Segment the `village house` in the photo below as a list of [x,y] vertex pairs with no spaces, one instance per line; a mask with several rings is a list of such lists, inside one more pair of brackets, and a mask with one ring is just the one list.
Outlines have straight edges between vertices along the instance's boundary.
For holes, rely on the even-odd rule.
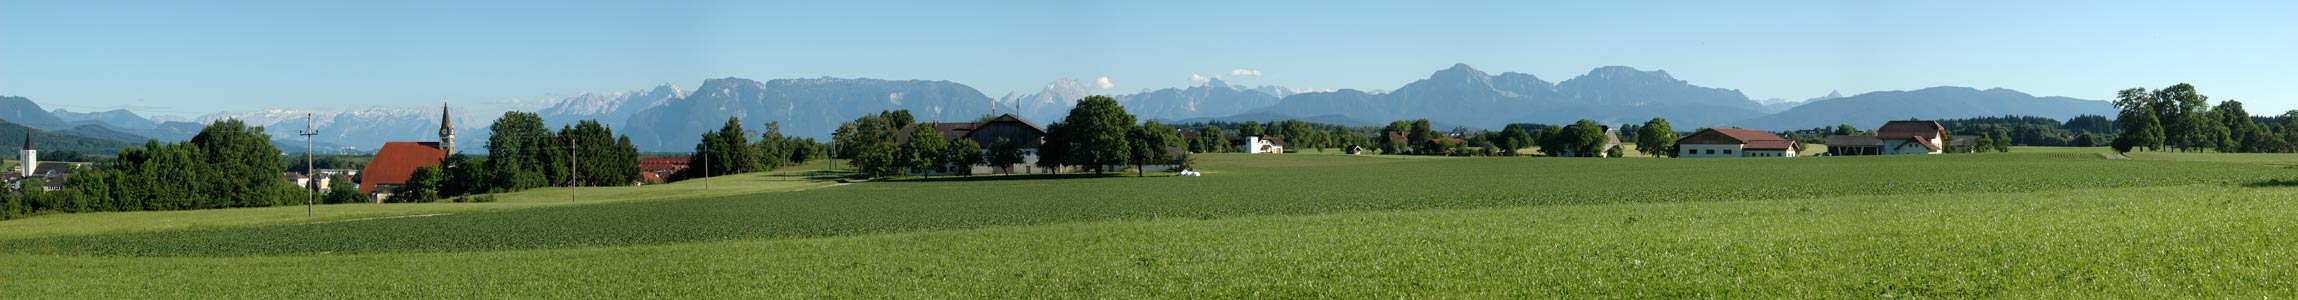
[[1948,139],[1952,139],[1945,128],[1936,121],[1908,120],[1888,122],[1876,130],[1876,134],[1872,136],[1830,136],[1827,140],[1828,156],[1888,155],[1917,154],[1939,154],[1944,152]]
[[1684,158],[1751,157],[1795,157],[1802,149],[1795,142],[1771,133],[1758,130],[1727,128],[1708,128],[1680,138],[1676,141],[1678,152],[1677,157]]
[[1286,143],[1282,137],[1257,135],[1253,136],[1241,136],[1227,137],[1227,140],[1242,153],[1254,154],[1273,153],[1284,153]]
[[454,131],[448,114],[443,106],[440,140],[436,142],[387,142],[363,170],[359,185],[360,192],[369,195],[379,202],[386,200],[393,193],[405,186],[416,169],[423,167],[435,167],[440,165],[451,152],[453,148]]
[[[319,191],[325,192],[332,190],[332,177],[327,176],[323,176],[315,178],[296,172],[283,172],[282,177],[285,181],[298,187],[315,188]],[[316,182],[317,186],[311,186]]]
[[[1043,145],[1046,132],[1044,128],[1012,114],[1004,114],[984,122],[964,123],[932,123],[933,128],[945,141],[954,141],[960,139],[970,139],[981,147],[981,155],[988,155],[994,148],[998,140],[1002,138],[1016,145],[1022,156],[1022,162],[1005,169],[987,165],[961,166],[942,166],[921,172],[914,171],[909,175],[943,175],[956,174],[959,168],[969,168],[971,174],[1011,173],[1015,174],[1048,173],[1052,171],[1035,166],[1039,160],[1038,151]],[[918,126],[912,124],[902,127],[895,137],[897,146],[906,145]]]
[[639,162],[642,180],[648,183],[659,183],[666,182],[669,177],[688,168],[691,158],[685,157],[648,157],[646,158],[641,158]]

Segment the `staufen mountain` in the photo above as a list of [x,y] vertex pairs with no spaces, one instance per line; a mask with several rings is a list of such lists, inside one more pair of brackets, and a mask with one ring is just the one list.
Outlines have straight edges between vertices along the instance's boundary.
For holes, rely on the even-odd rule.
[[691,151],[702,133],[719,129],[729,117],[740,117],[742,125],[758,133],[767,121],[779,122],[779,130],[787,135],[825,138],[842,123],[863,115],[888,110],[908,110],[918,121],[972,121],[991,112],[992,100],[972,87],[947,81],[858,79],[825,78],[777,79],[763,82],[739,78],[708,79],[685,97],[666,100],[657,105],[635,113],[615,131],[630,135],[636,146],[645,151]]
[[1447,121],[1473,127],[1496,128],[1509,123],[1568,123],[1581,119],[1589,119],[1609,124],[1641,122],[1655,116],[1666,117],[1679,126],[1720,125],[1763,115],[1762,106],[1735,90],[1701,87],[1674,78],[1664,71],[1643,71],[1625,67],[1604,67],[1560,83],[1551,83],[1530,74],[1509,72],[1493,75],[1463,64],[1458,64],[1387,93],[1371,93],[1357,90],[1305,93],[1284,98],[1277,105],[1258,111],[1307,116],[1337,115],[1366,120],[1430,119]]
[[1736,127],[1773,130],[1805,129],[1847,124],[1862,128],[1870,128],[1891,120],[1957,118],[2012,115],[2037,116],[2063,120],[2082,115],[2114,116],[2118,111],[2107,101],[2078,99],[2065,97],[2039,97],[2012,90],[1999,88],[1983,90],[1965,87],[1930,87],[1911,91],[1892,91],[1872,92],[1853,96],[1812,101],[1778,113],[1734,123]]
[[45,110],[40,105],[25,97],[7,96],[0,96],[0,119],[13,123],[31,128],[47,130],[58,130],[72,128],[71,124],[59,118]]
[[64,121],[77,125],[85,125],[90,124],[103,125],[121,129],[148,129],[158,126],[158,123],[129,111],[122,109],[107,111],[83,113],[70,111],[62,109],[56,109],[51,113],[56,117]]

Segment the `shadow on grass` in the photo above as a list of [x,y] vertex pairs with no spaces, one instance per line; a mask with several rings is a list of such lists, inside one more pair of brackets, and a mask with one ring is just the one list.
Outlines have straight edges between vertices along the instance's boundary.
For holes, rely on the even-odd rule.
[[[1135,173],[1110,173],[1099,175],[1087,173],[1072,173],[1070,174],[1032,174],[998,175],[953,176],[941,177],[907,177],[895,179],[881,179],[873,181],[886,182],[967,182],[1021,180],[1047,180],[1101,178],[1136,177]],[[1153,175],[1149,177],[1170,177]]]
[[2298,180],[2284,179],[2275,179],[2273,180],[2261,181],[2244,184],[2245,187],[2258,188],[2296,187],[2298,187]]
[[827,181],[834,181],[842,179],[860,179],[862,175],[853,172],[843,171],[816,170],[812,171],[774,174],[768,176],[777,177],[795,177],[810,181],[822,182]]

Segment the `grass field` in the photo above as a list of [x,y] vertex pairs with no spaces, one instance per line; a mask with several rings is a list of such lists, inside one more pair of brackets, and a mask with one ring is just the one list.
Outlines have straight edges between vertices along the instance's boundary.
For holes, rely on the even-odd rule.
[[[1613,159],[1481,158],[1407,159],[1329,155],[1205,155],[1199,161],[1208,177],[934,178],[828,187],[795,174],[756,175],[743,193],[700,193],[687,183],[638,188],[597,205],[549,205],[549,190],[503,202],[533,206],[457,210],[447,215],[308,224],[261,209],[173,212],[233,220],[183,230],[123,213],[52,215],[0,224],[0,290],[40,296],[87,298],[154,297],[189,294],[231,298],[453,297],[1002,298],[1490,298],[1494,297],[1659,298],[1700,297],[2281,298],[2298,295],[2298,253],[2293,253],[2298,172],[2267,157],[2180,155],[2109,161],[2086,149],[2021,149],[2004,154],[1776,159]],[[406,209],[465,209],[451,204],[425,204]],[[106,230],[53,229],[99,222]]]
[[498,195],[496,203],[365,204],[318,205],[309,209],[302,205],[242,209],[59,214],[0,222],[0,239],[71,235],[312,223],[403,216],[448,214],[526,209],[530,208],[693,198],[795,190],[832,185],[819,168],[793,168],[776,172],[725,176],[666,185],[623,187],[594,187],[578,188],[571,199],[568,188],[546,188]]

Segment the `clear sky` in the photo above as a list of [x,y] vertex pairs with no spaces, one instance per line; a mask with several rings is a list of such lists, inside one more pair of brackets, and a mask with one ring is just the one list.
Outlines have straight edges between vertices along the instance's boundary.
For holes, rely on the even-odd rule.
[[[0,95],[27,96],[50,107],[81,111],[126,108],[149,113],[180,114],[267,109],[343,109],[376,106],[429,106],[441,99],[503,107],[512,99],[532,101],[586,91],[629,91],[669,82],[690,89],[706,78],[854,77],[947,80],[971,85],[991,97],[1033,91],[1056,79],[1111,79],[1110,94],[1191,85],[1190,75],[1223,76],[1236,84],[1389,90],[1459,62],[1490,72],[1528,72],[1555,83],[1608,64],[1663,70],[1698,85],[1739,89],[1753,98],[1811,98],[1839,89],[1846,94],[1947,85],[2011,88],[2039,95],[2107,100],[2117,89],[2191,82],[2215,100],[2237,99],[2262,116],[2298,107],[2298,1],[2217,2],[2007,1],[1586,1],[1565,2],[1333,1],[954,1],[936,4],[866,1],[152,1],[148,2],[0,0]],[[1258,76],[1231,75],[1237,68],[1258,71]]]

